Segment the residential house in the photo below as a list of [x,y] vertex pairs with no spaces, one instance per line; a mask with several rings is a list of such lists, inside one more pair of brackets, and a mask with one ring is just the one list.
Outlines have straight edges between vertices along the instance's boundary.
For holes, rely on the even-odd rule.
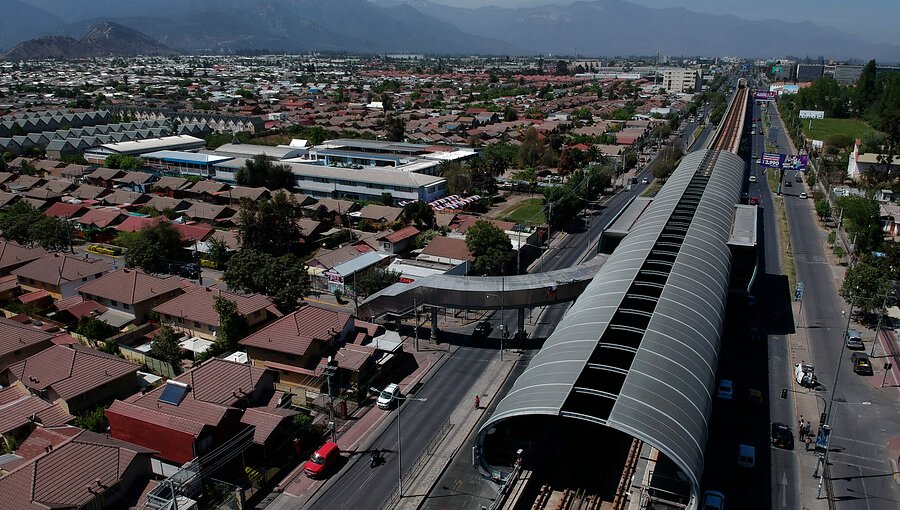
[[21,286],[27,291],[45,290],[52,295],[55,299],[66,298],[76,294],[76,289],[84,283],[95,279],[106,273],[112,269],[111,264],[105,261],[78,257],[66,254],[52,253],[35,260],[12,271]]
[[[267,410],[274,394],[275,373],[264,368],[213,358],[195,368],[146,393],[139,393],[123,400],[116,400],[106,412],[112,437],[144,446],[157,451],[157,457],[167,463],[181,465],[218,447],[230,440],[247,425],[243,418],[247,409]],[[274,431],[282,427],[290,417],[272,413],[263,429]],[[266,437],[258,438],[254,435],[253,441],[266,441]],[[259,429],[260,424],[257,420],[255,424]]]
[[20,323],[0,317],[0,371],[4,370],[9,366],[54,345],[53,341],[54,335],[32,326]]
[[150,196],[142,193],[118,189],[107,195],[106,195],[99,199],[103,203],[110,206],[141,206],[150,200]]
[[281,317],[271,299],[265,296],[254,294],[245,296],[209,287],[195,287],[187,292],[153,308],[153,310],[159,313],[161,322],[170,324],[189,335],[214,341],[220,326],[219,316],[214,307],[216,296],[236,302],[238,313],[252,331],[269,320],[271,316]]
[[112,192],[109,188],[84,184],[69,192],[69,195],[77,199],[84,201],[97,201]]
[[85,181],[93,185],[110,189],[114,187],[116,183],[116,180],[126,175],[124,170],[101,167],[96,169],[90,174],[85,177]]
[[22,385],[33,394],[53,403],[58,403],[70,414],[74,415],[110,402],[116,398],[123,398],[134,393],[138,388],[137,372],[141,366],[111,355],[80,345],[55,345],[6,368],[0,375],[0,379],[7,385]]
[[0,275],[8,275],[15,269],[47,255],[47,251],[38,246],[31,248],[24,247],[12,241],[0,240]]
[[408,226],[399,230],[382,235],[377,239],[380,241],[382,251],[394,254],[399,254],[408,250],[411,246],[416,237],[421,232],[415,226]]
[[381,224],[388,224],[399,220],[403,212],[402,208],[373,204],[369,204],[356,213],[351,214],[359,221],[366,220],[372,223]]
[[210,180],[202,180],[197,182],[185,191],[185,193],[193,198],[206,201],[208,200],[212,200],[221,192],[225,191],[231,187],[229,185],[221,182]]
[[161,212],[166,210],[170,210],[174,212],[179,212],[187,210],[191,205],[191,203],[183,199],[157,195],[151,195],[150,199],[141,206],[144,207],[151,207]]
[[323,223],[310,218],[302,217],[297,220],[296,223],[303,241],[306,242],[315,242],[323,233],[327,231],[329,227]]
[[[67,412],[58,404],[49,402],[37,396],[32,395],[23,385],[12,385],[0,389],[0,435],[20,442],[39,427],[47,427],[63,425],[72,421],[76,418]],[[0,471],[4,466],[0,464]]]
[[80,286],[77,290],[86,302],[90,300],[133,317],[136,324],[141,324],[145,322],[153,308],[183,294],[182,281],[175,276],[161,277],[148,274],[139,269],[122,268],[105,274],[98,278]]
[[80,203],[57,202],[54,203],[44,211],[44,215],[49,217],[60,218],[68,220],[73,220],[79,218],[89,211],[89,208]]
[[152,185],[152,191],[157,192],[169,197],[176,198],[181,198],[184,191],[192,186],[193,182],[185,178],[172,176],[163,176]]
[[20,462],[0,479],[0,490],[5,508],[20,510],[71,509],[111,510],[136,507],[151,481],[151,450],[111,438],[107,435],[88,431],[73,427],[62,427],[42,430],[24,442],[16,453],[25,462]]
[[316,391],[320,390],[322,372],[316,370],[324,354],[332,350],[339,344],[347,340],[355,329],[354,322],[350,314],[310,305],[306,305],[241,340],[239,344],[246,349],[253,365],[271,369],[278,373],[280,384],[279,389],[308,388]]
[[140,193],[148,193],[157,179],[157,176],[153,174],[142,172],[127,172],[122,176],[114,179],[114,182],[123,188]]
[[89,210],[83,215],[75,220],[79,225],[82,230],[95,229],[101,230],[114,227],[124,221],[128,216],[119,209],[114,207],[97,207]]
[[231,218],[237,213],[233,208],[229,206],[213,204],[202,202],[193,202],[189,208],[184,211],[184,214],[191,219],[211,224],[215,224]]
[[417,260],[442,264],[446,265],[450,268],[465,264],[470,264],[474,262],[475,258],[470,252],[464,239],[459,238],[439,237],[435,237],[423,250],[416,258]]
[[247,199],[253,201],[270,199],[273,193],[269,190],[263,187],[257,188],[242,186],[235,186],[229,189],[219,192],[216,196],[216,202],[221,204],[239,207],[242,200]]
[[0,209],[5,209],[13,204],[22,198],[22,197],[19,193],[0,192]]

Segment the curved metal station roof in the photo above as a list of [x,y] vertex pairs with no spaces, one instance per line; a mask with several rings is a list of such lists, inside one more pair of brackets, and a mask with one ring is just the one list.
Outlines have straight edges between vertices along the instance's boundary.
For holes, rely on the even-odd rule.
[[591,281],[482,429],[483,434],[502,421],[529,415],[550,415],[578,419],[607,426],[638,438],[659,449],[685,472],[696,495],[703,468],[703,452],[706,443],[731,266],[731,256],[727,245],[743,180],[744,164],[740,157],[725,151],[701,150],[687,155],[628,234]]

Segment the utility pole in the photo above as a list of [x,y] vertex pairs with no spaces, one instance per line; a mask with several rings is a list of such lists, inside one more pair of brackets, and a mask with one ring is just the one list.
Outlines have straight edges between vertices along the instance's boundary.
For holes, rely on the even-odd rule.
[[501,320],[500,350],[500,360],[503,361],[503,346],[504,338],[507,333],[505,321],[504,306],[505,280],[505,276],[501,276],[500,310]]
[[413,298],[414,306],[414,334],[415,348],[417,352],[419,351],[418,332],[419,324],[418,320],[419,318],[418,314],[417,299],[416,297]]
[[336,428],[334,414],[334,399],[331,382],[333,376],[336,371],[336,367],[332,363],[332,357],[328,356],[328,365],[325,368],[325,375],[327,379],[327,388],[330,400],[329,409],[329,423],[331,430],[331,438],[332,442],[336,442]]

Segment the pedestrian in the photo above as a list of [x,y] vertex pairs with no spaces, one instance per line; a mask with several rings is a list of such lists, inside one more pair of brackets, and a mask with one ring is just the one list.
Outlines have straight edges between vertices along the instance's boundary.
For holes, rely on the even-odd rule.
[[481,396],[477,395],[475,397],[475,408],[478,409],[480,408],[480,397]]
[[798,431],[803,429],[804,425],[804,419],[803,415],[800,415],[798,427]]

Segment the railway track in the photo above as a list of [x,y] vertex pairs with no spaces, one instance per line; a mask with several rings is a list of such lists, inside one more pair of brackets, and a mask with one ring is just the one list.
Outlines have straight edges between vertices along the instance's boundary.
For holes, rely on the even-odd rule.
[[740,87],[736,92],[732,102],[712,143],[709,148],[716,150],[724,150],[736,153],[739,145],[742,125],[744,120],[749,90],[747,87]]

